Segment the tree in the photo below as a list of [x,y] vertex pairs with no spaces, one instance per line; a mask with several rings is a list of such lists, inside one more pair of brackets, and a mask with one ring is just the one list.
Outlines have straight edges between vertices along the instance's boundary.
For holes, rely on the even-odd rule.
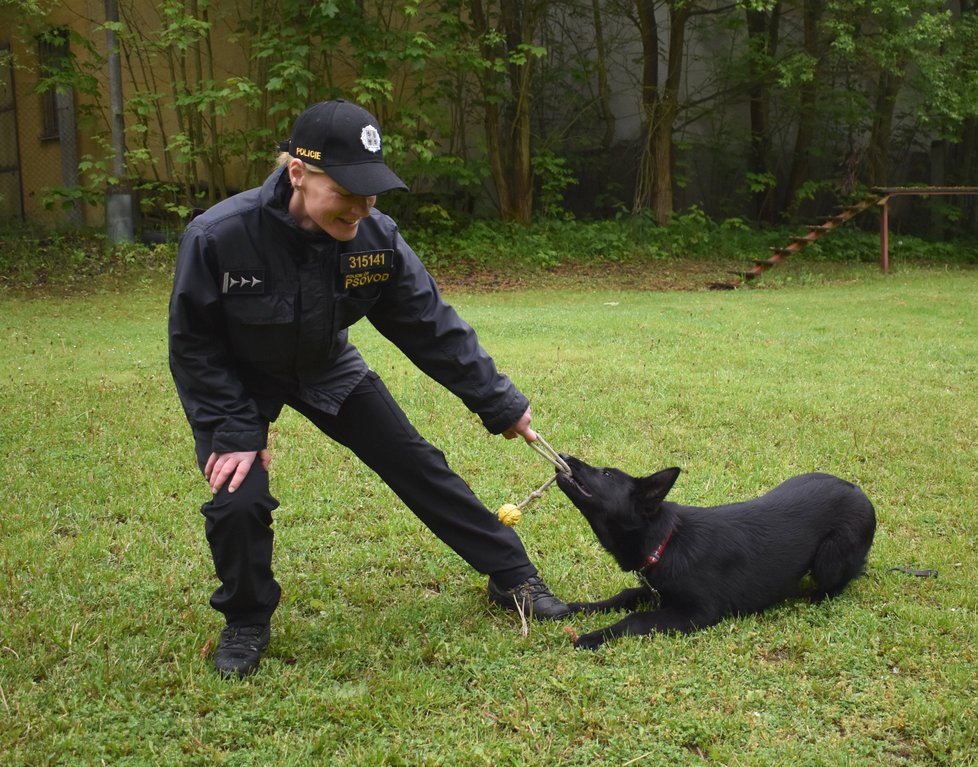
[[[526,223],[540,210],[560,215],[564,188],[584,172],[612,180],[592,196],[612,205],[611,193],[632,181],[632,164],[619,160],[623,142],[634,141],[614,115],[642,120],[634,192],[629,207],[668,224],[677,202],[676,142],[707,148],[700,168],[716,177],[700,189],[722,189],[724,212],[736,214],[744,188],[752,190],[752,215],[769,222],[834,184],[842,156],[866,160],[860,183],[889,184],[892,157],[919,157],[937,139],[950,182],[972,183],[978,160],[978,4],[970,0],[579,0],[328,0],[313,4],[292,0],[245,0],[220,4],[207,0],[162,0],[156,5],[120,0],[127,114],[127,165],[143,184],[143,197],[178,215],[260,181],[295,116],[314,101],[342,96],[369,107],[384,123],[387,158],[434,210],[455,193],[496,206],[502,220]],[[66,76],[80,100],[90,155],[82,158],[79,190],[63,190],[65,199],[96,199],[110,174],[104,99],[100,91],[101,53],[79,32],[70,72],[47,73],[38,88],[56,88]],[[6,0],[38,23],[22,35],[28,42],[42,30],[45,17],[39,1]],[[86,31],[105,21],[91,18]]]
[[[761,72],[772,53],[771,46],[777,38],[779,12],[777,4],[770,0],[745,0],[729,5],[706,2],[699,4],[693,0],[634,0],[634,16],[642,47],[641,103],[645,120],[645,131],[632,211],[651,210],[656,221],[663,225],[668,223],[673,213],[674,161],[674,134],[676,122],[684,107],[681,99],[682,77],[686,62],[689,22],[696,17],[728,15],[739,9],[750,11],[750,41],[759,47],[749,86],[752,111],[751,143],[752,171],[759,176],[768,174],[769,133],[768,128],[768,95],[765,90],[766,74]],[[661,20],[657,12],[661,7],[666,17]],[[665,62],[664,76],[659,67]]]
[[495,7],[491,0],[469,0],[472,35],[477,42],[481,56],[477,66],[477,75],[482,95],[483,121],[487,158],[495,187],[502,220],[529,224],[533,211],[533,180],[531,123],[534,93],[532,87],[535,61],[546,51],[535,43],[535,37],[548,3],[531,0],[501,0]]
[[665,80],[660,85],[660,28],[654,0],[635,0],[636,19],[643,50],[642,67],[641,101],[645,122],[645,137],[643,143],[633,204],[634,214],[649,208],[658,224],[666,225],[673,214],[673,125],[679,113],[679,98],[686,29],[693,5],[687,0],[667,0],[668,24]]
[[792,80],[797,83],[797,123],[787,179],[779,196],[783,210],[789,210],[797,204],[799,191],[810,178],[810,158],[817,122],[817,101],[822,70],[820,66],[823,48],[819,32],[821,19],[825,6],[825,0],[802,0],[802,52],[797,58],[798,65],[791,68],[794,74]]
[[755,215],[759,220],[772,223],[779,217],[776,194],[776,176],[772,166],[771,105],[771,91],[772,77],[775,71],[774,62],[778,46],[781,15],[781,2],[775,2],[771,8],[757,8],[749,6],[745,7],[748,37],[750,140],[749,180],[753,180]]
[[922,84],[921,90],[927,97],[921,104],[920,114],[922,121],[937,132],[937,137],[946,147],[948,157],[945,163],[948,181],[957,184],[973,183],[978,173],[978,76],[978,2],[974,0],[960,0],[957,11],[950,18],[948,33],[938,55],[928,57],[918,62]]
[[911,63],[918,67],[940,55],[941,48],[949,33],[949,17],[942,0],[829,0],[827,21],[832,37],[832,48],[839,60],[852,71],[865,74],[863,87],[869,124],[866,150],[867,180],[870,186],[886,186],[889,182],[889,161],[893,146],[893,130],[899,96],[908,77]]

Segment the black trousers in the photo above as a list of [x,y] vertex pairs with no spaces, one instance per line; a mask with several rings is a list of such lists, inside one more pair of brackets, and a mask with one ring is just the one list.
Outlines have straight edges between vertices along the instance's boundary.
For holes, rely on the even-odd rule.
[[[479,572],[490,575],[500,587],[509,588],[537,573],[517,535],[479,501],[465,482],[450,469],[443,454],[418,433],[375,372],[369,372],[345,401],[337,416],[331,415],[299,400],[287,402],[331,438],[351,450],[386,483],[432,532]],[[272,513],[279,503],[270,493],[268,474],[257,459],[245,480],[233,494],[224,487],[201,507],[217,576],[221,584],[211,597],[211,606],[224,614],[229,626],[268,622],[279,602],[281,590],[272,573],[273,530]],[[195,432],[197,460],[202,469],[212,451],[210,433]]]

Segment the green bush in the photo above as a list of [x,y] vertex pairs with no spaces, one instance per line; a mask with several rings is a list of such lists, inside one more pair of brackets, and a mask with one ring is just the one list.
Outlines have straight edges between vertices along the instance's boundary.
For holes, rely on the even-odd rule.
[[148,245],[137,243],[113,245],[102,232],[88,229],[74,230],[47,229],[28,225],[10,225],[0,230],[0,287],[28,287],[44,285],[60,286],[83,285],[98,276],[124,277],[148,272],[170,272],[175,259],[175,244],[158,244]]
[[[526,267],[550,268],[563,264],[616,263],[639,260],[750,261],[769,256],[772,248],[784,246],[804,232],[796,228],[754,228],[739,219],[714,222],[697,208],[676,217],[668,227],[659,226],[650,216],[624,216],[615,220],[590,221],[547,219],[528,227],[480,220],[460,227],[446,222],[436,226],[421,226],[406,230],[405,236],[426,263],[433,267],[444,268],[467,263],[489,268]],[[806,249],[803,257],[810,260],[834,262],[872,262],[879,259],[879,233],[862,231],[853,227],[837,230]],[[930,243],[911,237],[891,238],[891,254],[907,259],[949,262],[973,262],[978,256],[978,248],[961,243]]]
[[[503,273],[549,270],[565,265],[586,268],[610,264],[657,262],[743,262],[746,267],[805,232],[795,228],[753,228],[739,219],[712,221],[698,207],[675,217],[668,227],[659,226],[649,215],[597,221],[546,219],[529,226],[480,220],[460,223],[435,205],[436,214],[427,215],[425,222],[405,227],[404,236],[426,264],[442,273],[474,267]],[[175,243],[111,245],[103,233],[91,229],[68,231],[9,224],[0,230],[0,286],[74,285],[88,281],[95,275],[127,276],[147,272],[167,273],[173,268]],[[879,259],[879,233],[846,225],[821,239],[790,260],[833,263],[873,263]],[[895,262],[978,264],[978,242],[963,240],[931,242],[903,235],[890,235],[890,258]]]

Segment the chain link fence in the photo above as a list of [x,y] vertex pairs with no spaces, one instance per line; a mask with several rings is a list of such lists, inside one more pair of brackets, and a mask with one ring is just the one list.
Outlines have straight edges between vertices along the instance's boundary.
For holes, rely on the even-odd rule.
[[0,219],[23,218],[24,213],[21,189],[21,177],[19,165],[13,69],[10,46],[0,46]]

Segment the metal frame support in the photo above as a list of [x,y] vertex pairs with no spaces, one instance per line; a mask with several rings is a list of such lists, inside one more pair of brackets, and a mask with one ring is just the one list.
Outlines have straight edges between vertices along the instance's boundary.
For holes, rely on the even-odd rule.
[[881,270],[887,274],[889,270],[888,204],[891,197],[900,196],[933,196],[978,195],[978,187],[938,187],[912,187],[874,188],[874,192],[881,195],[879,204],[882,208],[880,220],[880,240]]

